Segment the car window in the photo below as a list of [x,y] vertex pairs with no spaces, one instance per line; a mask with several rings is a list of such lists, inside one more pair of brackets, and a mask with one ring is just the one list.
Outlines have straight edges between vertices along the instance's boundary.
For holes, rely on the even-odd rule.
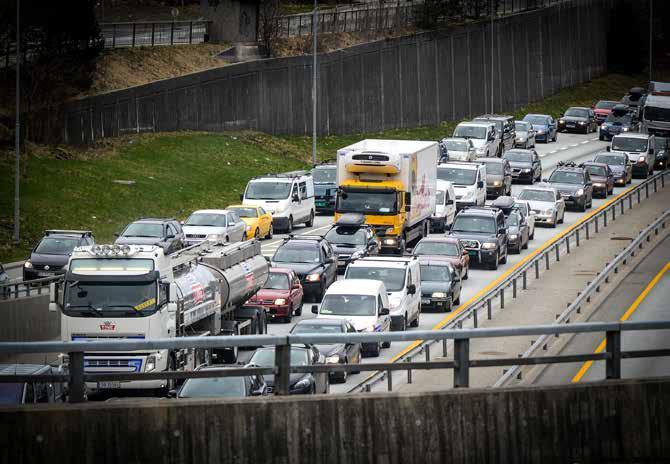
[[258,209],[261,215],[265,215],[266,213],[266,211],[261,207],[258,208]]
[[172,235],[176,237],[178,234],[175,228],[172,224],[168,224],[168,235]]
[[307,191],[306,184],[305,182],[301,182],[299,185],[300,197],[302,199],[306,199],[307,197]]

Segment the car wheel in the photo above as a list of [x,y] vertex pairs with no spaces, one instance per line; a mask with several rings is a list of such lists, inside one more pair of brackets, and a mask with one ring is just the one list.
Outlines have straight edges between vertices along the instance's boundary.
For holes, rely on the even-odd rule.
[[269,228],[268,233],[265,238],[268,239],[272,239],[273,237],[273,225],[271,224]]
[[286,323],[290,323],[292,322],[293,312],[294,311],[292,306],[291,306],[288,311],[288,315],[286,316],[284,320]]
[[420,312],[420,309],[415,319],[411,322],[410,326],[413,327],[419,327],[420,323],[421,310]]
[[[348,372],[344,371],[343,373],[342,371],[342,375],[339,381],[339,383],[346,383],[348,376]],[[345,363],[343,364],[347,365],[349,364],[348,359],[345,359]]]
[[405,314],[405,317],[404,317],[401,325],[398,330],[399,331],[406,331],[407,327],[407,317]]
[[310,213],[310,217],[308,221],[305,224],[306,227],[312,227],[314,223],[314,211],[311,211]]
[[302,315],[302,304],[301,304],[294,310],[294,314],[297,318],[298,317]]
[[558,218],[556,213],[553,217],[553,222],[552,220],[551,228],[556,228],[558,222]]
[[389,341],[385,342],[384,341],[381,345],[381,348],[390,348],[391,346],[391,342]]
[[534,238],[534,228],[533,231],[529,236],[529,240],[533,240]]
[[260,240],[260,231],[257,227],[254,234],[254,238],[257,240]]
[[528,249],[529,245],[530,237],[530,235],[525,242],[526,243],[522,245],[522,249]]
[[465,276],[464,274],[463,280],[468,280],[469,276],[469,267],[470,266],[466,267]]
[[504,256],[500,261],[500,263],[504,265],[505,264],[507,264],[508,251],[507,249]]
[[460,293],[459,296],[455,301],[454,299],[453,304],[457,306],[459,306],[461,304]]
[[604,141],[604,137],[603,135],[599,135],[599,139],[600,141]]
[[552,141],[555,142],[557,142],[557,133],[555,133]]
[[581,212],[585,212],[587,208],[586,198],[584,201],[584,204],[579,207],[578,210]]
[[495,259],[493,262],[489,263],[488,268],[490,270],[496,270],[498,269],[499,261],[499,254],[497,254]]
[[287,231],[289,234],[293,232],[293,220],[291,215],[288,220]]

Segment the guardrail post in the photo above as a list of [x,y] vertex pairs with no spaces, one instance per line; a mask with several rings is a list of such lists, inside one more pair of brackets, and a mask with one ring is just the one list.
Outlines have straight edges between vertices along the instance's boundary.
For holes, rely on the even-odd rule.
[[174,45],[174,29],[175,27],[174,20],[171,24],[170,42],[171,45]]
[[665,174],[661,175],[661,186],[664,187],[665,185],[665,175],[663,175]]
[[512,282],[513,286],[513,299],[517,297],[517,280],[515,277]]
[[546,270],[549,270],[550,268],[549,258],[549,254],[547,251],[545,254]]
[[447,355],[447,339],[443,339],[442,341],[443,351],[443,357],[446,357]]
[[113,24],[112,31],[112,48],[115,48],[116,38],[116,24]]
[[155,23],[152,23],[151,41],[151,46],[153,47],[155,44]]
[[621,215],[624,215],[625,211],[624,210],[624,202],[622,199],[619,204],[620,204],[621,210]]
[[[407,369],[407,382],[408,384],[412,384],[412,371],[411,369]],[[404,361],[407,363],[411,362],[411,360],[409,357]]]
[[565,237],[566,249],[567,254],[570,254],[570,237],[569,235]]
[[575,236],[576,238],[576,246],[579,247],[580,245],[580,236],[579,229],[577,229],[576,232]]
[[189,24],[189,44],[192,44],[193,25],[193,24],[192,20]]
[[386,373],[387,377],[387,391],[391,392],[393,387],[392,382],[392,372],[394,371],[389,370],[388,369]]
[[539,279],[539,260],[535,260],[534,262],[535,274],[535,278],[538,279]]
[[608,355],[606,362],[606,379],[621,379],[621,334],[619,330],[606,331],[606,351]]
[[629,203],[628,207],[630,211],[632,208],[632,196],[630,195],[628,195],[628,199]]
[[428,343],[427,343],[424,345],[425,357],[426,362],[430,362],[430,347]]
[[525,269],[522,274],[522,289],[525,290],[527,289],[527,272]]
[[595,233],[597,234],[599,231],[599,218],[597,214],[595,217]]
[[477,309],[476,307],[473,311],[473,322],[474,328],[477,328],[478,326],[478,318]]
[[613,221],[616,220],[616,205],[613,205],[612,210],[612,219]]
[[645,183],[645,196],[648,200],[649,196],[649,184],[647,183]]
[[608,223],[607,222],[607,209],[606,209],[604,210],[603,211],[604,227],[607,227]]
[[641,193],[640,189],[638,189],[636,190],[637,196],[637,200],[638,204],[641,203]]
[[656,194],[657,190],[657,182],[655,177],[653,180],[654,191]]
[[280,345],[276,345],[275,350],[275,366],[276,370],[275,379],[275,395],[289,395],[290,379],[290,345],[284,344]]
[[504,309],[504,289],[503,287],[500,291],[500,308],[503,309]]
[[469,385],[469,339],[457,339],[454,340],[454,358],[455,362],[453,383],[455,388],[467,388]]
[[487,316],[488,320],[491,320],[492,318],[492,301],[493,300],[489,299],[487,301]]
[[555,248],[556,260],[558,263],[560,260],[560,253],[559,244],[557,243],[554,248]]
[[71,403],[79,403],[85,401],[84,363],[84,354],[81,352],[73,352],[68,353],[69,361],[68,369],[69,373],[68,390],[68,401]]

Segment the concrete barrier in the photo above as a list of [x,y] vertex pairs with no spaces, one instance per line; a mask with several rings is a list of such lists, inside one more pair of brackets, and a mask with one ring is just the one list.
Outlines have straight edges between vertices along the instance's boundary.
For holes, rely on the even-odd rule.
[[420,394],[369,394],[234,400],[131,400],[124,402],[0,409],[0,463],[96,463],[282,463],[458,463],[462,462],[539,463],[665,462],[670,453],[670,379],[650,379],[540,388],[436,392]]
[[35,296],[23,297],[16,299],[0,300],[0,340],[8,342],[49,340],[60,337],[60,312],[48,312],[49,297],[47,288],[44,294]]

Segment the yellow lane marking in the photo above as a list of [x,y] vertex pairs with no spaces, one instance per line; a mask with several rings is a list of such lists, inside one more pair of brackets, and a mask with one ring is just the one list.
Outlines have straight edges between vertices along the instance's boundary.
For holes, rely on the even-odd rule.
[[[668,262],[640,294],[632,304],[621,317],[620,321],[626,321],[636,310],[667,271],[670,270],[670,262]],[[572,379],[572,383],[578,383],[584,376],[593,364],[593,361],[585,361],[577,373]],[[594,352],[597,354],[603,352],[606,347],[606,340],[603,339]]]

